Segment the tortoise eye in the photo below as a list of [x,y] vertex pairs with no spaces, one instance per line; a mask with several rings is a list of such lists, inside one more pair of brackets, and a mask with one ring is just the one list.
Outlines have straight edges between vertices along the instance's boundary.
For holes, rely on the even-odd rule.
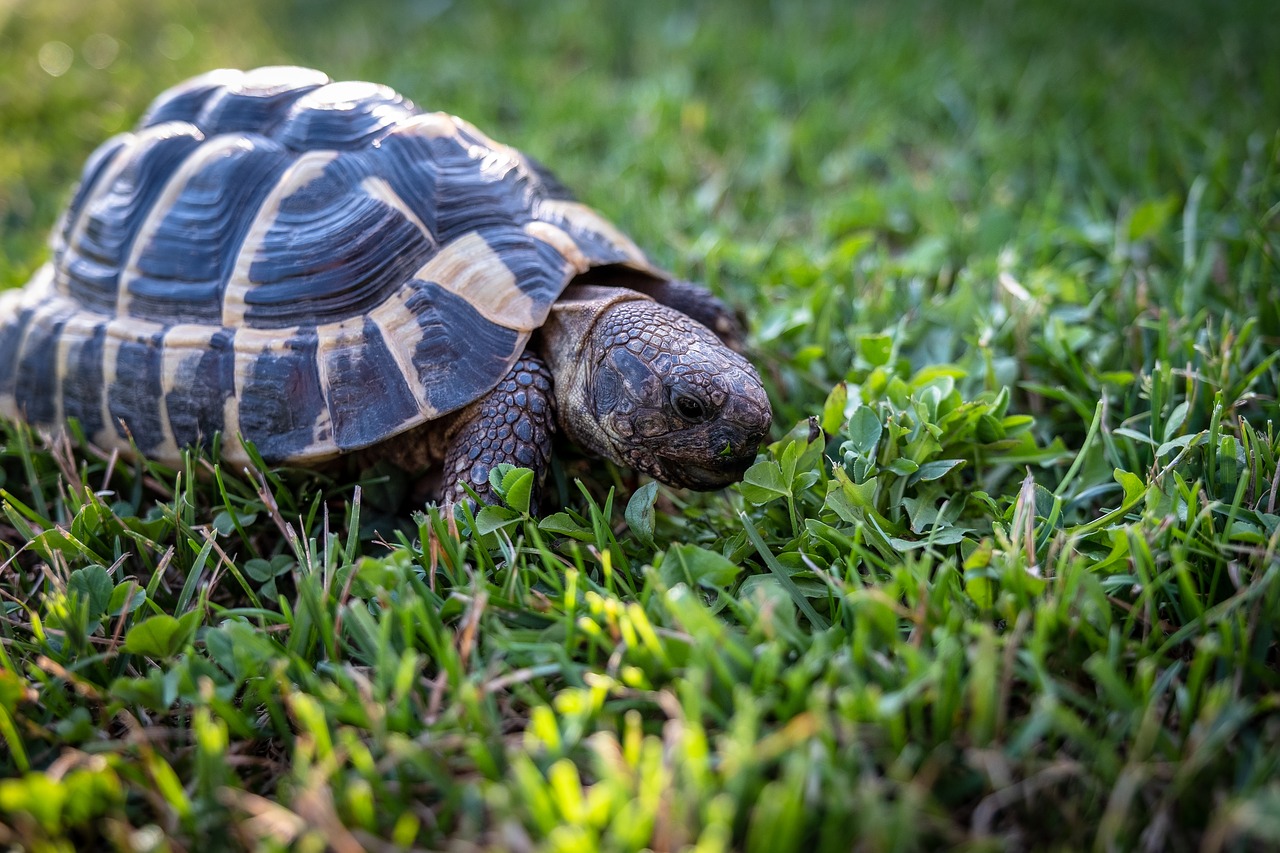
[[710,415],[708,406],[699,398],[686,392],[676,394],[673,399],[673,403],[678,414],[684,419],[692,423],[701,423],[709,419]]

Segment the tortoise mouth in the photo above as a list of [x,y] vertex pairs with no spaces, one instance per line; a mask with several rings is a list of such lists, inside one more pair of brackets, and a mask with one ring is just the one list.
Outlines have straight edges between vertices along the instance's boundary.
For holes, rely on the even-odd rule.
[[748,457],[727,458],[712,465],[698,464],[685,459],[666,457],[661,458],[666,476],[661,478],[673,485],[700,491],[710,491],[723,488],[741,480],[749,467],[754,463],[755,453]]

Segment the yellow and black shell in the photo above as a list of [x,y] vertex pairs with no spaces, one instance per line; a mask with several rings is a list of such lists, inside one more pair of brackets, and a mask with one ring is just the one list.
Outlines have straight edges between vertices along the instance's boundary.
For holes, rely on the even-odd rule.
[[211,72],[170,89],[155,99],[136,131],[111,138],[89,158],[74,196],[51,237],[52,258],[23,289],[0,294],[0,413],[51,431],[74,417],[90,440],[175,463],[186,446],[206,445],[221,431],[224,459],[244,461],[239,434],[271,462],[315,462],[372,445],[472,403],[502,380],[569,281],[591,267],[618,264],[661,277],[635,245],[595,211],[575,201],[542,166],[455,116],[423,112],[385,85],[332,81],[318,71],[289,67]]

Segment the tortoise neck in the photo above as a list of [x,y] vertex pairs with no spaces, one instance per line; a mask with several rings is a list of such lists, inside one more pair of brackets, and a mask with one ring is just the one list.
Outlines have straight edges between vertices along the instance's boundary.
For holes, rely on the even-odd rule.
[[621,463],[610,439],[593,414],[589,399],[591,377],[605,349],[596,338],[596,323],[612,306],[631,301],[653,301],[650,297],[627,288],[586,285],[570,285],[553,305],[547,320],[539,332],[537,347],[552,372],[560,430],[574,443],[598,456]]

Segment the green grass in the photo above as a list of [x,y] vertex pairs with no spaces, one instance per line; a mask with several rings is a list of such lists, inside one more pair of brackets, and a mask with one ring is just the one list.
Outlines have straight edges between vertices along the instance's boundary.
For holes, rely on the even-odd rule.
[[[20,285],[45,256],[44,239],[88,151],[133,122],[160,88],[210,66],[296,62],[393,85],[423,105],[453,111],[538,157],[675,272],[704,280],[749,314],[755,356],[776,407],[774,441],[741,485],[711,496],[676,492],[570,456],[553,472],[559,512],[532,519],[520,471],[505,472],[506,506],[450,522],[399,500],[394,482],[341,482],[294,471],[231,471],[199,459],[174,472],[104,458],[90,448],[45,447],[12,423],[0,435],[0,844],[30,849],[421,849],[781,851],[914,848],[1232,850],[1280,845],[1280,407],[1280,52],[1280,18],[1268,2],[698,3],[403,3],[99,2],[0,2],[0,285]],[[70,47],[73,63],[57,78],[40,69],[41,48],[54,41]]]

